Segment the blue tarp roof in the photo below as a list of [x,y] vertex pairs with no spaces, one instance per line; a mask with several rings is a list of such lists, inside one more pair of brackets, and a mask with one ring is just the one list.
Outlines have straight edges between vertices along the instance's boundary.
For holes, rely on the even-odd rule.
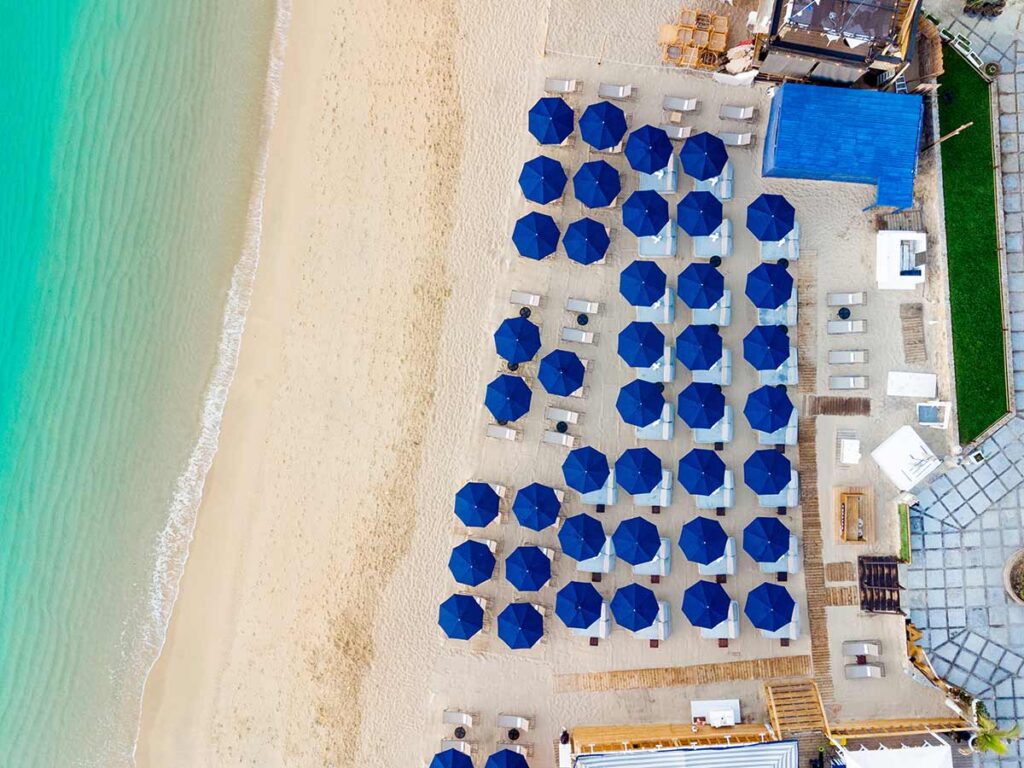
[[763,176],[877,184],[877,205],[907,208],[913,205],[913,189],[923,117],[923,100],[920,95],[787,83],[777,89],[772,101],[763,160]]

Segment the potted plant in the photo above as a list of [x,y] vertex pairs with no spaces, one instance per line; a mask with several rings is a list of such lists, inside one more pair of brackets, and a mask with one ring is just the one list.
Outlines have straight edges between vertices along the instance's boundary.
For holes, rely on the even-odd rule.
[[1004,586],[1012,601],[1020,605],[1024,605],[1024,549],[1016,551],[1009,559],[1004,568]]
[[1009,742],[1017,739],[1020,734],[1020,724],[1014,724],[1010,729],[999,729],[998,725],[995,720],[991,718],[985,710],[984,705],[979,704],[977,715],[978,729],[972,737],[969,745],[972,751],[983,752],[991,752],[998,755],[1005,755],[1008,751]]

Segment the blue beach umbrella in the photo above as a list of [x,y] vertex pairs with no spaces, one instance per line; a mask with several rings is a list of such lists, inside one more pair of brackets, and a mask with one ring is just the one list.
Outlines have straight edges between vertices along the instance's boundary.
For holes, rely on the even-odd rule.
[[700,382],[692,382],[681,391],[678,397],[677,408],[680,418],[690,427],[694,429],[706,429],[712,427],[724,417],[725,400],[722,388],[718,385]]
[[641,517],[632,517],[619,523],[612,536],[612,540],[616,555],[631,565],[637,565],[650,562],[657,556],[661,543],[659,531],[654,524]]
[[551,487],[535,482],[518,490],[513,503],[512,510],[521,526],[536,531],[544,530],[555,523],[561,508],[561,504],[555,492]]
[[707,263],[701,262],[696,262],[688,265],[679,275],[677,281],[677,292],[681,300],[692,309],[707,309],[715,305],[724,296],[724,279],[721,273],[714,267]]
[[710,495],[716,492],[724,483],[726,467],[723,461],[715,451],[700,448],[691,450],[680,459],[678,467],[679,481],[686,491],[693,495]]
[[725,554],[728,538],[720,523],[716,520],[701,516],[697,516],[683,525],[678,543],[684,554],[690,562],[707,565],[717,560]]
[[781,195],[763,193],[748,205],[746,225],[748,229],[759,241],[768,242],[780,241],[794,228],[795,210],[785,197]]
[[787,426],[794,410],[794,406],[785,391],[785,387],[767,386],[761,386],[748,396],[744,409],[744,414],[752,429],[764,432],[771,433]]
[[551,580],[551,561],[537,546],[519,546],[506,557],[505,564],[505,577],[518,591],[538,591]]
[[661,360],[664,355],[665,338],[663,333],[654,323],[643,321],[632,321],[618,334],[618,353],[625,363],[632,367],[644,368],[649,367]]
[[485,527],[498,516],[500,499],[497,493],[489,484],[482,482],[468,482],[456,493],[454,509],[456,515],[466,527]]
[[623,110],[617,106],[607,101],[601,101],[587,106],[579,120],[579,128],[583,140],[597,150],[604,150],[616,147],[622,140],[627,130],[627,126]]
[[606,227],[592,218],[583,218],[569,224],[563,238],[563,246],[570,260],[585,265],[592,264],[601,260],[605,256],[610,245],[610,238]]
[[605,160],[594,160],[581,165],[573,177],[574,196],[584,205],[589,208],[601,208],[609,206],[614,201],[621,191],[621,182],[619,172]]
[[527,318],[517,316],[503,320],[494,334],[495,352],[510,363],[522,363],[533,359],[541,347],[540,328]]
[[521,378],[507,374],[501,374],[488,385],[485,397],[485,405],[497,421],[504,422],[510,422],[519,419],[529,411],[532,399],[532,394],[526,382]]
[[780,493],[787,487],[791,479],[791,464],[788,458],[781,452],[769,449],[762,449],[754,452],[744,463],[744,480],[748,487],[759,495],[768,495]]
[[574,131],[575,118],[573,110],[561,97],[543,97],[538,100],[528,112],[528,122],[529,132],[536,138],[539,143],[547,145],[559,145]]
[[756,326],[744,337],[743,348],[744,358],[758,371],[774,371],[784,364],[788,360],[790,353],[790,340],[785,326]]
[[696,627],[711,629],[717,626],[727,619],[731,600],[721,584],[706,580],[700,580],[685,590],[682,605],[682,611],[690,623]]
[[581,360],[574,352],[559,349],[549,353],[541,359],[537,377],[546,391],[550,394],[558,396],[569,396],[582,387],[585,374],[585,369]]
[[510,649],[527,649],[532,647],[539,641],[543,634],[543,617],[534,606],[528,603],[511,603],[499,613],[497,621],[498,625],[498,635]]
[[763,309],[775,309],[783,305],[792,295],[794,282],[792,277],[784,266],[776,262],[763,262],[756,267],[748,274],[745,289],[745,293],[755,307]]
[[472,760],[470,756],[453,748],[451,748],[435,754],[428,767],[429,768],[473,768]]
[[610,469],[607,458],[604,454],[589,446],[585,446],[570,451],[562,466],[563,476],[567,485],[580,493],[587,493],[601,489],[607,481],[610,474]]
[[520,187],[527,200],[541,204],[546,204],[559,199],[563,193],[568,179],[562,165],[554,159],[543,154],[528,161],[524,164],[518,179]]
[[630,584],[616,590],[610,606],[617,623],[627,629],[634,631],[642,630],[652,625],[657,619],[659,612],[659,605],[655,594],[647,587],[636,584]]
[[790,532],[786,526],[775,517],[760,516],[756,518],[745,527],[743,533],[743,548],[757,563],[775,563],[789,552]]
[[485,768],[529,768],[528,764],[524,756],[507,748],[491,754],[488,758],[486,762]]
[[495,558],[486,544],[473,540],[467,540],[453,548],[449,559],[448,566],[451,573],[456,582],[470,586],[476,586],[486,581],[492,577],[495,565]]
[[606,535],[600,522],[595,518],[585,513],[580,513],[565,520],[558,533],[558,539],[563,552],[568,556],[578,561],[588,560],[598,555],[606,542]]
[[620,272],[619,292],[633,306],[651,306],[664,297],[666,292],[667,278],[665,274],[655,262],[635,260]]
[[483,625],[483,609],[473,596],[461,594],[454,594],[440,604],[438,624],[450,639],[468,640],[480,631]]
[[637,379],[622,387],[616,401],[616,407],[622,419],[628,424],[640,427],[648,426],[660,418],[665,404],[665,400],[662,390],[654,383]]
[[667,201],[658,192],[651,190],[637,190],[632,193],[622,205],[622,215],[623,225],[638,237],[658,235],[664,228],[669,221],[669,210]]
[[647,447],[626,449],[615,463],[616,482],[623,490],[632,495],[649,493],[661,483],[663,469],[660,458]]
[[521,256],[536,260],[540,260],[555,252],[561,233],[553,218],[547,214],[534,211],[527,214],[516,221],[512,236],[513,242]]
[[684,172],[694,178],[700,180],[707,180],[719,176],[728,161],[728,156],[724,142],[715,135],[705,132],[701,132],[689,138],[683,145],[679,153]]
[[664,169],[668,165],[673,153],[673,147],[666,131],[650,125],[645,125],[629,133],[624,152],[631,167],[638,172],[652,174]]
[[749,592],[744,608],[744,612],[755,627],[768,631],[776,631],[786,626],[792,621],[795,602],[786,588],[772,583],[764,583]]
[[689,325],[676,339],[676,355],[678,360],[691,371],[700,370],[710,370],[722,357],[723,351],[722,340],[718,330],[715,326],[701,325]]
[[709,191],[694,190],[687,193],[685,197],[677,204],[677,225],[693,237],[711,235],[723,222],[723,211],[722,202]]
[[555,613],[568,628],[586,629],[600,619],[603,598],[591,582],[571,581],[559,590],[556,596],[555,607]]

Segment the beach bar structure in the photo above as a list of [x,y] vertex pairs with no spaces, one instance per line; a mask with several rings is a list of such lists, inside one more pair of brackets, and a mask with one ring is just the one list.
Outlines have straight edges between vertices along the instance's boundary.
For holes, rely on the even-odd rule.
[[921,95],[787,83],[777,89],[772,100],[763,155],[763,176],[870,184],[877,185],[876,205],[904,209],[913,206],[913,193],[924,107]]

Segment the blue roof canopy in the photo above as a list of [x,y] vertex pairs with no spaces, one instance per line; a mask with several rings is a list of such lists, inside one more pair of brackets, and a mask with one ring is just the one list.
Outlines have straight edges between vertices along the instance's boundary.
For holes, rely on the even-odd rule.
[[771,105],[763,157],[763,176],[877,184],[876,205],[906,208],[913,206],[913,190],[923,118],[923,97],[917,94],[901,94],[864,89],[840,88],[786,82],[776,88]]
[[711,629],[717,626],[728,618],[729,605],[731,601],[721,584],[705,580],[700,580],[685,590],[682,605],[683,613],[693,626]]
[[561,504],[555,492],[551,487],[535,482],[518,490],[513,503],[513,512],[521,526],[540,532],[554,524],[561,509]]
[[695,429],[712,427],[724,417],[725,400],[721,386],[715,384],[700,382],[691,382],[678,396],[677,410],[680,417],[688,426]]
[[611,204],[619,194],[621,190],[621,181],[618,171],[605,160],[594,160],[581,165],[573,177],[574,194],[581,203],[590,208],[598,208],[605,207]]
[[570,260],[585,265],[592,264],[604,258],[610,245],[610,239],[607,228],[599,222],[589,217],[585,217],[569,224],[563,238],[563,246]]
[[542,97],[530,109],[528,115],[529,132],[542,144],[553,145],[561,144],[572,132],[574,128],[575,118],[572,108],[560,97]]
[[485,527],[498,516],[500,499],[497,493],[489,484],[482,482],[468,482],[456,493],[454,509],[456,515],[466,527]]
[[595,623],[600,617],[603,598],[591,582],[571,581],[559,590],[556,596],[555,609],[556,614],[568,628],[586,629]]

